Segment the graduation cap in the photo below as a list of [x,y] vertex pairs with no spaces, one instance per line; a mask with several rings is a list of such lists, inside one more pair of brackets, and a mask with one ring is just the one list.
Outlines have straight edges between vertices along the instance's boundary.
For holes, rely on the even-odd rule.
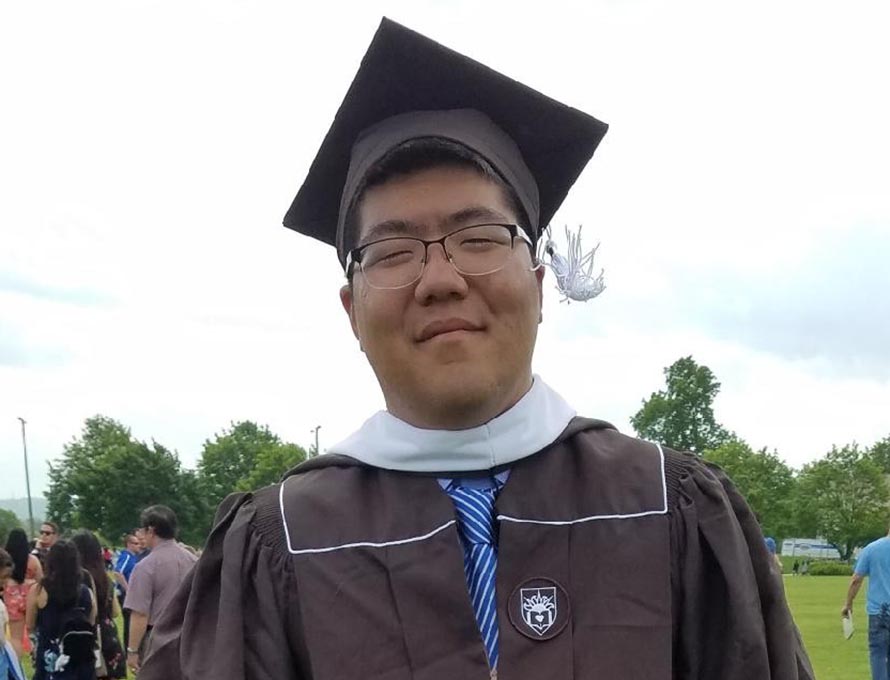
[[607,131],[607,124],[563,104],[384,17],[302,185],[284,219],[285,226],[335,246],[342,265],[351,245],[344,236],[345,216],[367,170],[390,150],[411,139],[439,137],[461,143],[488,160],[516,192],[529,217],[533,241],[549,222]]

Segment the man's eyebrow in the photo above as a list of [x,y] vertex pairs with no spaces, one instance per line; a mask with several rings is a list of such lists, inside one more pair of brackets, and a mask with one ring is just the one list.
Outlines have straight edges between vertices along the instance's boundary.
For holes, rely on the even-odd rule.
[[[509,223],[513,221],[498,210],[485,206],[480,205],[467,207],[449,215],[444,221],[445,224],[463,225],[472,222],[479,224],[487,222],[502,223]],[[398,236],[416,236],[421,226],[408,220],[393,219],[380,222],[369,227],[361,240],[362,245],[387,237]]]
[[474,222],[481,223],[487,221],[498,223],[510,223],[513,221],[502,213],[492,208],[480,205],[468,207],[450,215],[447,220],[448,223],[455,224],[464,224],[470,222]]
[[414,235],[417,229],[417,225],[409,221],[396,219],[392,220],[388,220],[375,224],[368,229],[361,240],[362,245],[378,239],[390,236],[409,235]]

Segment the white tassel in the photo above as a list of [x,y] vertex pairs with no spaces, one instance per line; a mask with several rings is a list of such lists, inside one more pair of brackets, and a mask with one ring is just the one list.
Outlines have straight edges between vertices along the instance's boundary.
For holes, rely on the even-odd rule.
[[557,251],[555,242],[550,238],[550,228],[546,228],[547,238],[539,243],[543,243],[539,257],[540,261],[554,272],[558,289],[564,296],[561,301],[569,302],[573,300],[581,302],[590,300],[601,294],[605,288],[603,270],[594,278],[593,273],[594,260],[599,244],[582,256],[580,233],[581,225],[575,235],[566,227],[567,256],[563,256]]

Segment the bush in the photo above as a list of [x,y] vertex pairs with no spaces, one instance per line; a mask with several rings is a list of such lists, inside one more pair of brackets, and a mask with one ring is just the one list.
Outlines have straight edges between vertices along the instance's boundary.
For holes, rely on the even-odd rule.
[[853,567],[849,563],[831,560],[812,561],[809,565],[809,574],[816,576],[850,576],[853,572]]

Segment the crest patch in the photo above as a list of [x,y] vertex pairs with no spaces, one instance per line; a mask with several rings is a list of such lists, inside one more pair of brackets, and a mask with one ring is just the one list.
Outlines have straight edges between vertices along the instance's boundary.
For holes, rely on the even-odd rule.
[[570,603],[565,590],[554,580],[542,577],[526,580],[515,588],[509,599],[508,607],[511,623],[519,632],[533,640],[548,640],[559,634],[565,627],[570,617]]

